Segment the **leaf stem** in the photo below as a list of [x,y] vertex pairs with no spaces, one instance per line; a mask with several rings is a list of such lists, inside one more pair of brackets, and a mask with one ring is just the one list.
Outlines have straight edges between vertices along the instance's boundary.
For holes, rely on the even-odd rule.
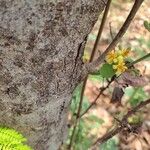
[[128,67],[130,67],[144,60],[145,60],[145,59],[150,57],[150,53],[147,54],[140,58],[130,63]]

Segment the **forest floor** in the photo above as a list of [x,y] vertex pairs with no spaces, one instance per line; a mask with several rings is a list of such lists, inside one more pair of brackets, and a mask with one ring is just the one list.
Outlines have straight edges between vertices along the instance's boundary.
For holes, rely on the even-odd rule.
[[[88,114],[93,114],[104,120],[104,123],[96,130],[90,131],[98,137],[102,136],[107,133],[110,128],[114,127],[114,124],[117,124],[113,116],[118,116],[118,113],[122,115],[131,107],[129,101],[136,101],[137,99],[138,91],[133,97],[133,93],[131,99],[131,94],[133,89],[130,86],[127,91],[123,97],[120,106],[116,103],[111,103],[111,96],[113,88],[113,84],[98,100],[96,106],[92,107]],[[119,44],[124,48],[131,47],[132,52],[131,53],[132,58],[136,59],[142,56],[148,52],[150,52],[150,33],[145,29],[143,24],[144,20],[150,21],[150,4],[149,0],[146,0],[143,4],[129,28],[127,32]],[[124,21],[133,3],[132,1],[122,0],[114,0],[111,6],[110,10],[102,36],[98,49],[97,56],[105,50],[105,49],[112,40],[112,38],[117,34],[118,30]],[[139,133],[135,134],[131,133],[126,135],[123,132],[116,136],[117,142],[118,140],[117,146],[119,150],[150,150],[150,105],[146,106],[139,112],[142,114],[143,122],[142,127]],[[88,99],[91,104],[99,92],[100,87],[102,87],[104,83],[102,81],[98,81],[98,79],[89,78],[86,87],[85,91],[85,95]],[[94,43],[98,30],[101,21],[102,15],[94,27],[89,37],[86,47],[85,55],[86,59],[88,59]],[[150,82],[150,59],[137,64],[136,66],[140,71],[142,75],[147,77]],[[150,97],[150,83],[143,88],[145,94]],[[111,38],[110,29],[113,36]],[[120,2],[122,3],[120,6]]]

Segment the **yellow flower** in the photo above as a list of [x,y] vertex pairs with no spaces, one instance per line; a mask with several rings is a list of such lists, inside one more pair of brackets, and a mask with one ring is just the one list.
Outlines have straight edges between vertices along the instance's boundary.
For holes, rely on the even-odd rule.
[[124,62],[124,57],[120,55],[116,57],[113,61],[115,63],[119,63]]
[[114,65],[113,64],[113,69],[117,70],[116,71],[116,75],[120,75],[122,73],[126,70],[127,70],[127,67],[124,62],[119,62],[118,64]]
[[124,57],[128,57],[130,50],[131,49],[124,49],[122,50],[121,51],[121,55]]
[[117,55],[113,49],[112,51],[108,53],[106,57],[106,61],[110,64],[111,64],[115,61],[113,60],[116,59]]

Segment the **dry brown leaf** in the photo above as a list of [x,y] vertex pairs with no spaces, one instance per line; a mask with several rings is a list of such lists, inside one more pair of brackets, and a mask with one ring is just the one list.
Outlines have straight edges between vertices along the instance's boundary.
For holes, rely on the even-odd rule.
[[124,94],[124,93],[123,89],[119,87],[115,87],[112,94],[111,103],[116,103],[121,104],[121,100]]
[[141,87],[146,85],[147,83],[146,78],[145,78],[142,76],[137,76],[129,72],[126,72],[122,74],[122,78],[126,84],[127,84],[134,87]]
[[148,82],[146,78],[140,75],[135,75],[131,72],[125,72],[116,80],[116,84],[117,83],[119,87],[125,87],[129,85],[135,87],[142,87],[148,84]]

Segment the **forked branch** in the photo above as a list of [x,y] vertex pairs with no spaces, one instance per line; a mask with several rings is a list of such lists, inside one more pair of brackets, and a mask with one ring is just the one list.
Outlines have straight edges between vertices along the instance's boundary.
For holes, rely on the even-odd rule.
[[144,0],[135,0],[134,4],[127,18],[121,28],[118,33],[115,37],[114,39],[103,53],[94,61],[90,63],[85,64],[83,67],[83,75],[84,77],[88,74],[96,71],[97,67],[104,61],[106,56],[108,53],[109,52],[115,47],[126,32],[128,28],[136,14],[141,5]]
[[142,102],[138,105],[129,111],[128,112],[125,116],[124,114],[124,116],[120,122],[119,120],[120,124],[118,127],[107,133],[102,137],[98,138],[94,143],[93,142],[92,149],[96,147],[97,144],[101,144],[105,142],[111,138],[115,135],[122,131],[126,128],[128,128],[129,124],[128,122],[128,118],[134,114],[140,109],[149,104],[150,104],[150,99],[146,100]]

